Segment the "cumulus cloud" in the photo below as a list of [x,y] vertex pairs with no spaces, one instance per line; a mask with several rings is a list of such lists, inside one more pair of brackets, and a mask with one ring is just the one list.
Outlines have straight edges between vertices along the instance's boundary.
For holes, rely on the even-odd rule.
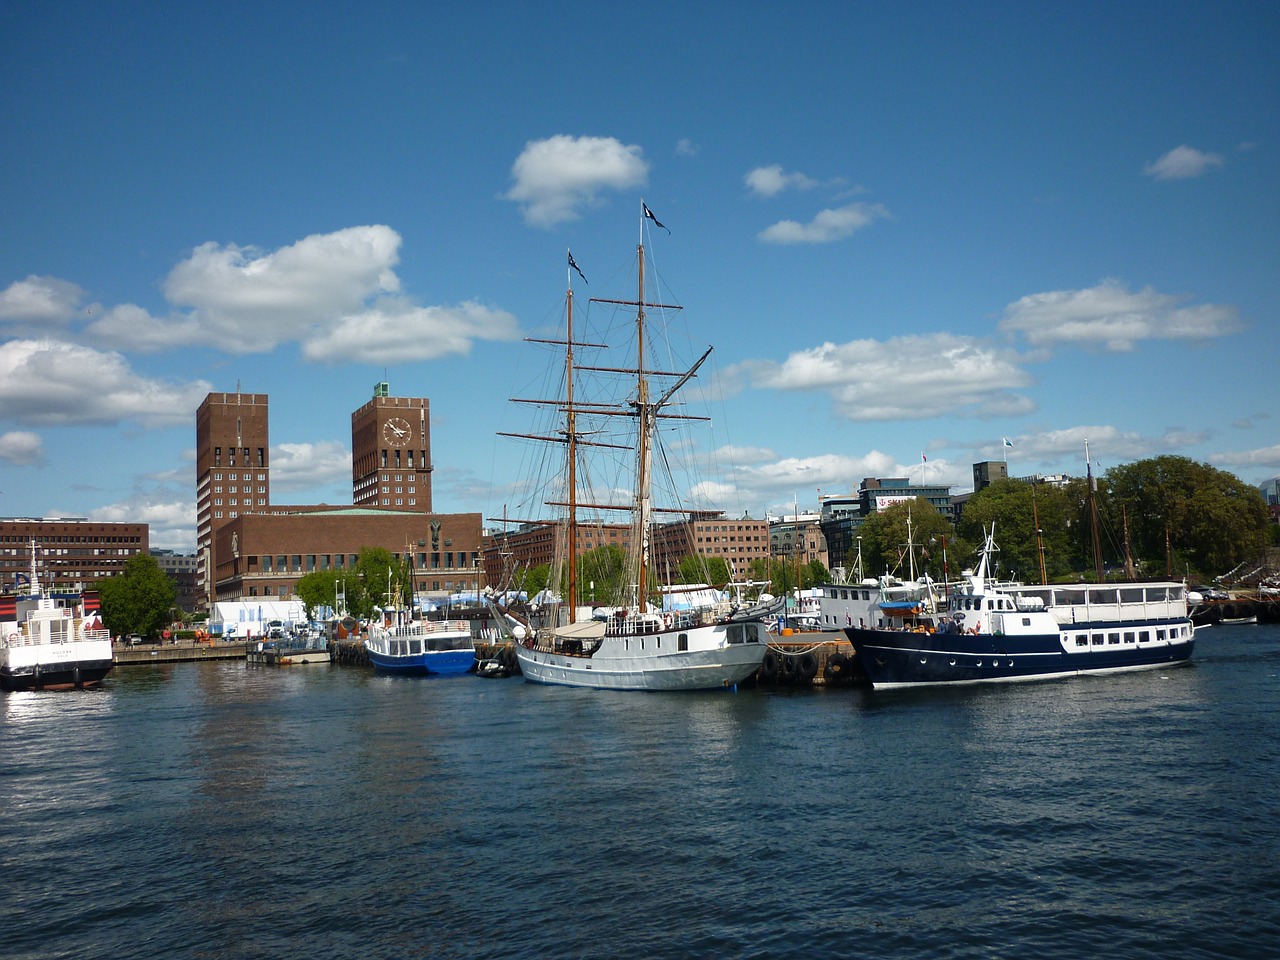
[[1014,356],[971,338],[939,333],[879,341],[867,339],[838,344],[829,343],[793,353],[781,362],[767,360],[749,361],[727,374],[726,379],[739,375],[747,377],[755,387],[783,390],[815,390],[829,393],[836,414],[851,421],[926,419],[946,414],[982,416],[1025,414],[1035,407],[1027,397],[1012,392],[1033,382]]
[[45,457],[41,437],[37,434],[25,431],[11,431],[0,435],[0,460],[15,466],[37,466],[45,464]]
[[96,508],[88,514],[88,519],[99,522],[134,523],[146,523],[149,528],[149,543],[152,548],[169,549],[185,553],[192,552],[196,541],[196,503],[192,500],[166,499],[152,495],[141,494],[133,499]]
[[678,156],[691,157],[697,156],[699,152],[699,147],[693,141],[688,138],[682,138],[676,143],[675,152]]
[[55,277],[31,275],[24,280],[16,282],[0,293],[0,322],[24,324],[64,324],[76,315],[85,296],[84,291],[73,283]]
[[147,427],[189,425],[194,412],[212,387],[206,380],[176,383],[142,377],[132,371],[120,353],[98,351],[82,345],[47,340],[12,340],[0,345],[0,418],[30,425],[101,424],[132,421]]
[[643,186],[647,181],[649,166],[639,145],[626,145],[611,137],[576,137],[557,135],[544,140],[530,141],[514,162],[511,173],[514,184],[504,197],[520,204],[525,221],[531,225],[544,228],[580,218],[580,208],[595,204],[602,192],[628,189]]
[[1241,324],[1235,307],[1210,304],[1180,306],[1188,298],[1158,292],[1149,287],[1132,293],[1119,281],[1107,280],[1092,288],[1050,292],[1028,295],[1007,306],[999,326],[1003,331],[1020,333],[1033,345],[1047,346],[1062,343],[1096,346],[1115,352],[1131,350],[1138,341],[1153,339],[1209,339],[1239,331]]
[[755,168],[745,175],[744,180],[748,188],[755,194],[762,197],[773,197],[787,189],[808,190],[820,185],[818,181],[800,172],[785,172],[781,165],[774,165]]
[[1244,468],[1253,467],[1259,467],[1271,470],[1280,469],[1280,443],[1275,445],[1247,450],[1218,452],[1210,455],[1210,460],[1216,465]]
[[843,239],[872,224],[875,220],[888,218],[890,214],[882,204],[869,204],[857,202],[839,208],[822,210],[807,225],[793,220],[785,220],[774,224],[758,234],[758,239],[763,242],[780,244],[815,243],[828,243]]
[[514,315],[469,301],[454,307],[420,307],[398,298],[378,301],[367,310],[343,317],[324,332],[308,340],[303,347],[303,356],[314,361],[346,362],[354,358],[367,362],[386,364],[436,359],[448,355],[467,355],[474,340],[513,340],[520,334]]
[[1192,178],[1202,175],[1211,169],[1223,165],[1225,161],[1221,155],[1197,150],[1184,144],[1173,149],[1152,163],[1147,164],[1144,168],[1144,174],[1158,180],[1176,180]]
[[348,445],[333,441],[323,441],[314,443],[285,443],[273,445],[271,451],[271,477],[273,493],[284,493],[324,486],[332,483],[351,482],[352,455]]
[[313,235],[278,250],[266,252],[233,244],[204,243],[172,270],[164,285],[165,295],[176,309],[163,318],[131,303],[106,309],[86,329],[86,335],[103,344],[126,344],[131,352],[153,352],[202,344],[236,354],[271,351],[283,342],[300,342],[304,359],[323,362],[403,363],[467,353],[474,339],[515,339],[518,324],[511,314],[468,301],[456,306],[419,306],[400,293],[400,281],[394,269],[399,260],[400,235],[385,225],[351,227],[325,235]]
[[204,243],[172,270],[163,287],[168,300],[176,306],[192,308],[194,320],[206,331],[210,342],[219,342],[232,352],[253,352],[270,349],[282,340],[302,339],[312,327],[360,309],[372,297],[399,291],[399,281],[393,269],[398,262],[401,237],[386,225],[351,227],[324,235],[312,235],[278,251],[264,253],[254,248]]

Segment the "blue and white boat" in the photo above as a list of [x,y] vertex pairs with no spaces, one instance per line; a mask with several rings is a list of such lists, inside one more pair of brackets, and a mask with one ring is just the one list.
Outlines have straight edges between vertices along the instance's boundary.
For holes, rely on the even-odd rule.
[[994,551],[994,526],[987,537],[977,571],[966,576],[966,582],[947,596],[944,614],[914,618],[890,615],[898,611],[883,610],[870,627],[846,627],[845,632],[874,688],[890,688],[935,684],[1010,681],[1064,677],[1087,673],[1160,668],[1187,662],[1192,656],[1194,637],[1186,585],[1179,582],[1080,583],[1042,586],[998,583],[988,577],[989,559]]
[[386,672],[409,675],[455,675],[470,672],[475,666],[475,651],[470,620],[421,620],[388,628],[374,624],[370,626],[364,646],[375,669]]

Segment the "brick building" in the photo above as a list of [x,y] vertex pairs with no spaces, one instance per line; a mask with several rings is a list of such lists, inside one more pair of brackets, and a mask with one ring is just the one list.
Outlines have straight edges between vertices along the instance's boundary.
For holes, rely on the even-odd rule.
[[[661,525],[655,529],[651,547],[653,567],[660,572],[676,568],[685,557],[724,558],[735,577],[742,579],[747,576],[747,564],[754,559],[765,559],[768,554],[769,524],[752,518],[729,519],[719,512],[703,512],[686,520]],[[504,570],[525,569],[555,562],[557,525],[548,523],[524,523],[517,531],[492,535],[486,542],[483,561],[487,583],[500,584]],[[630,548],[632,529],[629,525],[584,525],[578,528],[577,549],[578,554],[604,546],[614,545],[625,551]]]
[[350,568],[363,547],[382,547],[397,557],[412,556],[417,573],[415,591],[427,595],[476,588],[481,572],[482,527],[479,513],[432,514],[429,400],[391,396],[386,382],[377,383],[371,399],[352,414],[352,507],[271,504],[267,395],[242,393],[210,394],[197,412],[197,503],[203,603],[255,597],[284,598],[292,596],[298,579],[308,573]]
[[25,592],[32,561],[32,541],[36,543],[38,570],[44,587],[56,592],[75,592],[90,588],[98,580],[119,574],[128,560],[149,550],[149,529],[146,523],[99,522],[76,518],[1,518],[0,523],[0,593]]
[[475,589],[481,573],[480,513],[437,515],[379,508],[311,508],[299,513],[245,514],[219,528],[214,552],[220,559],[216,575],[217,600],[259,597],[282,599],[293,596],[297,580],[308,573],[353,569],[361,548],[383,548],[398,558],[411,557],[415,572],[414,591],[421,595],[442,595],[465,589]]

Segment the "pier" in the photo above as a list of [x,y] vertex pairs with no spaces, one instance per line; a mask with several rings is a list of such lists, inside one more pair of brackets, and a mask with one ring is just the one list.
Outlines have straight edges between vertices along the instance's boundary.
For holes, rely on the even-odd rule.
[[216,660],[242,660],[246,658],[246,642],[223,642],[205,643],[183,640],[173,642],[130,645],[116,643],[113,647],[113,663],[117,666],[123,666],[165,663],[211,661]]
[[779,635],[770,635],[769,648],[756,678],[759,685],[771,687],[794,686],[811,686],[815,687],[860,685],[869,682],[858,664],[852,647],[842,632],[820,631],[787,631]]

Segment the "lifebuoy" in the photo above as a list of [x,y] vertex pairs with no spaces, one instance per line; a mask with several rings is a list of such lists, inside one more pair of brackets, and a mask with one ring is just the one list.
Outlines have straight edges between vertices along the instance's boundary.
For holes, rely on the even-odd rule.
[[15,632],[11,632],[7,638],[10,643],[15,642],[19,639],[19,635]]
[[663,615],[663,623],[665,629],[671,629],[673,622],[672,614],[668,613]]

